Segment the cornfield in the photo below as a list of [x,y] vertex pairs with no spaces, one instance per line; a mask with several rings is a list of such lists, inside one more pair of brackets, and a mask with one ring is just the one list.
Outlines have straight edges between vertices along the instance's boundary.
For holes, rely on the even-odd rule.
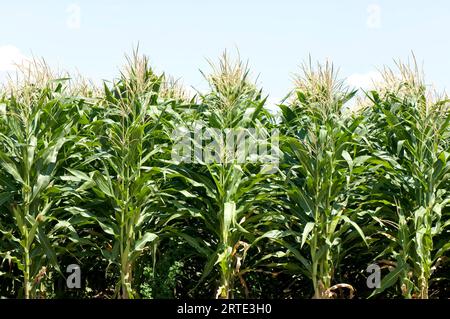
[[[167,75],[154,72],[147,57],[134,52],[117,78],[100,87],[65,73],[55,73],[41,60],[23,67],[2,86],[0,96],[0,297],[9,298],[281,298],[285,299],[314,298],[449,298],[450,263],[450,101],[427,86],[422,73],[415,63],[397,63],[395,68],[382,70],[383,79],[368,91],[347,88],[331,63],[318,64],[306,63],[295,78],[292,90],[278,106],[280,111],[275,114],[267,110],[267,96],[252,78],[248,65],[225,54],[203,74],[210,90],[193,95]],[[194,146],[193,161],[177,157],[180,128],[185,128],[184,141]],[[243,146],[271,149],[263,153],[263,160],[255,160],[238,152]],[[265,137],[276,131],[275,139],[249,140],[245,132]],[[79,285],[69,286],[74,267],[79,269]],[[229,137],[232,130],[235,148],[220,147]],[[208,140],[198,140],[197,132]]]

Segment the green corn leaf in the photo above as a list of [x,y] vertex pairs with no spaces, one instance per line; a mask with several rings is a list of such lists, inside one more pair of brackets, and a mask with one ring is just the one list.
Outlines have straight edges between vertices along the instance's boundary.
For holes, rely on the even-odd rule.
[[301,245],[301,249],[305,243],[307,238],[309,234],[314,228],[315,224],[312,222],[310,222],[305,225],[302,235]]

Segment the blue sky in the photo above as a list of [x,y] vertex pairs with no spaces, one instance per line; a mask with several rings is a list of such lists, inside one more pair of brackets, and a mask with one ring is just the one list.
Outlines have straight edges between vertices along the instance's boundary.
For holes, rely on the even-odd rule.
[[450,42],[447,37],[450,30],[450,2],[442,0],[424,1],[403,0],[389,1],[376,0],[298,1],[230,0],[226,1],[206,0],[125,1],[121,0],[23,1],[3,1],[0,5],[0,74],[12,70],[11,61],[31,56],[44,57],[51,65],[70,70],[76,69],[81,73],[95,80],[110,79],[118,74],[118,68],[124,63],[124,54],[129,52],[139,41],[141,52],[149,56],[155,69],[182,79],[185,85],[202,89],[206,86],[198,69],[208,71],[207,58],[215,60],[225,48],[234,53],[237,47],[242,58],[249,60],[254,76],[259,76],[259,81],[274,103],[292,88],[292,74],[299,70],[299,65],[311,55],[314,60],[330,59],[338,66],[342,77],[350,77],[349,83],[364,85],[376,69],[386,64],[392,66],[394,58],[407,59],[413,50],[419,62],[423,62],[428,82],[433,83],[440,89],[450,88]]

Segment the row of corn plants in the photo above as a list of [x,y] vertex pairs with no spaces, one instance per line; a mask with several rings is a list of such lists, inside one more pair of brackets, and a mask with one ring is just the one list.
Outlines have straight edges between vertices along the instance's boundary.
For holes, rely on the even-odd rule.
[[[305,64],[295,80],[293,89],[279,105],[279,111],[276,115],[267,110],[267,94],[252,80],[248,65],[224,54],[204,77],[210,88],[191,97],[177,81],[152,69],[147,58],[135,52],[128,60],[118,78],[99,87],[65,74],[55,74],[42,62],[36,61],[24,67],[2,87],[0,101],[0,296],[11,298],[155,298],[164,290],[164,297],[251,298],[427,298],[448,297],[449,278],[450,174],[450,108],[445,95],[439,95],[428,88],[417,65],[398,64],[396,69],[382,71],[384,79],[368,92],[347,88],[331,64]],[[77,264],[81,270],[82,288],[67,288],[68,264]],[[378,266],[380,282],[374,287],[366,285],[368,265]],[[242,152],[242,148],[265,151],[261,160]],[[179,156],[180,131],[183,141],[192,146],[183,157]],[[261,140],[253,135],[268,137]]]

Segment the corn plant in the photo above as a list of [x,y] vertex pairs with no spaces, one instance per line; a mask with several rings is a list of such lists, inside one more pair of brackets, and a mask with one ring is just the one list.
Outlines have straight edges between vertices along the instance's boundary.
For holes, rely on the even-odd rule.
[[27,69],[23,69],[22,79],[17,83],[12,82],[5,90],[0,102],[2,109],[0,116],[0,206],[1,211],[0,230],[2,237],[0,244],[2,261],[15,264],[22,273],[23,289],[22,297],[27,298],[36,297],[35,293],[40,283],[50,270],[51,266],[58,271],[58,252],[63,252],[65,247],[58,247],[62,242],[65,234],[61,230],[68,229],[74,234],[74,228],[65,220],[57,220],[62,216],[60,207],[62,199],[61,167],[71,153],[77,120],[82,112],[82,102],[73,97],[68,89],[68,79],[55,78],[45,64],[36,61]]
[[450,244],[441,239],[450,223],[443,213],[450,200],[448,184],[450,170],[449,153],[449,128],[450,114],[447,100],[438,98],[427,90],[417,65],[412,66],[398,63],[398,73],[388,69],[384,72],[385,82],[383,87],[368,93],[371,103],[366,113],[368,119],[370,136],[368,147],[380,165],[377,176],[379,183],[384,185],[385,192],[372,196],[372,200],[379,203],[379,207],[384,208],[376,216],[380,228],[384,228],[386,236],[390,239],[388,248],[379,255],[394,259],[395,267],[383,280],[380,288],[373,293],[378,293],[400,281],[401,295],[407,298],[428,298],[429,282],[436,265],[440,263],[446,251],[450,248]]
[[[274,204],[271,200],[270,192],[276,191],[276,186],[270,183],[271,174],[265,174],[264,169],[268,172],[269,168],[245,158],[245,129],[258,127],[268,136],[269,126],[265,126],[261,123],[269,120],[269,114],[263,109],[265,101],[261,96],[261,92],[248,79],[249,69],[241,62],[231,62],[225,53],[218,68],[214,67],[213,74],[206,76],[210,85],[210,92],[200,96],[201,101],[191,118],[191,129],[195,131],[194,122],[202,120],[206,128],[201,134],[213,139],[219,146],[215,153],[209,147],[209,141],[200,145],[193,137],[192,144],[203,150],[203,156],[197,157],[194,164],[179,163],[175,169],[186,183],[179,196],[188,196],[186,202],[180,205],[185,216],[197,218],[205,225],[200,229],[188,229],[182,232],[173,230],[196,248],[207,260],[201,282],[217,267],[220,274],[219,287],[216,292],[216,298],[233,298],[234,281],[238,278],[245,284],[241,269],[250,245],[254,240],[258,226],[268,213]],[[234,130],[238,131],[236,144],[230,149],[226,147],[226,130]],[[244,151],[241,159],[235,154]]]
[[[344,287],[353,290],[351,286],[344,284],[334,285],[334,277],[338,264],[340,254],[349,242],[357,240],[358,236],[362,237],[361,243],[365,242],[365,236],[357,223],[358,215],[357,207],[352,205],[353,193],[360,181],[360,175],[367,157],[359,155],[358,139],[362,138],[359,128],[362,120],[360,116],[346,115],[343,108],[345,103],[352,98],[355,92],[346,90],[338,79],[332,65],[328,64],[313,69],[311,64],[304,67],[304,75],[299,77],[290,103],[281,105],[282,115],[281,128],[285,135],[282,149],[285,156],[286,167],[285,189],[287,194],[286,205],[289,211],[289,220],[286,224],[287,229],[273,230],[264,235],[285,246],[301,265],[301,271],[311,279],[314,290],[314,298],[328,298],[333,296],[333,290]],[[306,244],[309,251],[303,251]]]
[[147,57],[140,57],[136,53],[129,61],[128,67],[119,80],[110,89],[105,83],[104,90],[104,97],[99,103],[97,115],[88,128],[88,140],[94,143],[87,150],[86,158],[77,170],[70,170],[72,177],[80,181],[79,191],[93,190],[97,199],[100,199],[101,207],[94,208],[84,207],[79,208],[79,214],[98,224],[107,236],[111,236],[112,240],[109,250],[101,246],[103,254],[110,264],[119,267],[120,278],[116,292],[122,298],[127,299],[136,297],[133,286],[133,268],[141,254],[151,245],[155,249],[160,229],[156,228],[163,216],[158,214],[159,194],[164,168],[157,165],[155,158],[164,151],[161,143],[166,137],[161,129],[164,105],[160,104],[160,90],[164,76],[158,76],[150,69]]

